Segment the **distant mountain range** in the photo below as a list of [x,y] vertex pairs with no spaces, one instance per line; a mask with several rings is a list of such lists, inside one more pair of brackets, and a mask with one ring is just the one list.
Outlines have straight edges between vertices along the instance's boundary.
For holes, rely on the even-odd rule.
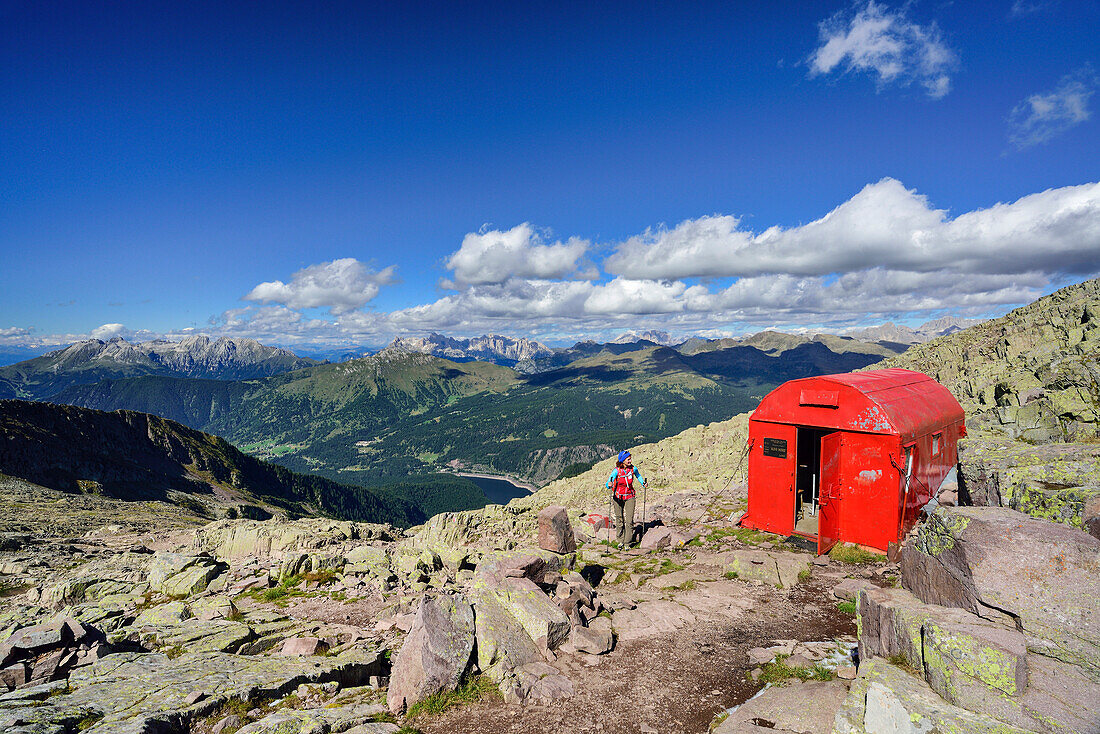
[[497,335],[488,335],[467,339],[456,339],[433,333],[426,337],[397,337],[388,348],[409,352],[428,354],[458,362],[467,361],[484,361],[511,367],[520,361],[553,355],[553,350],[536,341],[524,338],[514,338]]
[[664,346],[672,346],[676,343],[669,333],[662,331],[649,330],[647,331],[638,332],[632,331],[626,332],[613,339],[610,343],[621,344],[643,341]]
[[51,400],[106,410],[125,409],[154,413],[227,438],[247,451],[299,471],[319,473],[339,481],[370,485],[413,475],[466,469],[511,474],[539,484],[557,477],[567,466],[599,460],[621,445],[659,438],[751,408],[767,391],[790,378],[852,370],[881,360],[888,351],[850,339],[830,337],[828,342],[775,334],[781,347],[741,345],[686,354],[645,341],[602,345],[586,342],[550,355],[562,365],[544,364],[530,373],[481,361],[456,362],[393,346],[371,356],[335,364],[322,364],[266,378],[235,382],[152,376],[108,380],[69,387]]
[[897,325],[890,322],[878,326],[846,331],[846,336],[866,341],[885,342],[908,345],[923,343],[938,337],[948,335],[981,323],[984,319],[971,319],[951,317],[944,317],[924,323],[915,329],[902,325]]
[[266,377],[319,364],[316,360],[299,357],[285,349],[263,345],[252,339],[211,338],[206,336],[192,336],[177,342],[158,340],[135,344],[118,337],[105,341],[93,339],[78,342],[42,356],[0,368],[0,398],[47,399],[69,386],[94,383],[102,380],[151,375],[222,380],[237,380]]

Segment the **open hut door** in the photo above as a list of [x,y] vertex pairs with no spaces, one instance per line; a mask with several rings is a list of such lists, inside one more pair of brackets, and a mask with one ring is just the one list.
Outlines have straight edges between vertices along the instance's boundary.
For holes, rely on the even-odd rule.
[[820,476],[818,534],[818,555],[828,553],[839,540],[839,515],[842,498],[840,477],[841,455],[843,444],[843,433],[835,432],[821,437],[820,454]]

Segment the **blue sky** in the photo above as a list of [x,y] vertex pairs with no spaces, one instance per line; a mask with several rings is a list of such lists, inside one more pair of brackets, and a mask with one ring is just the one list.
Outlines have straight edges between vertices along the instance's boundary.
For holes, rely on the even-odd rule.
[[944,314],[992,315],[1100,271],[1100,44],[1100,3],[1029,0],[982,3],[526,3],[285,4],[0,2],[0,346],[41,345],[92,335],[136,338],[202,332],[302,347],[378,345],[398,334],[524,334],[552,342],[646,328],[717,335],[772,327],[837,329],[891,319],[913,323]]

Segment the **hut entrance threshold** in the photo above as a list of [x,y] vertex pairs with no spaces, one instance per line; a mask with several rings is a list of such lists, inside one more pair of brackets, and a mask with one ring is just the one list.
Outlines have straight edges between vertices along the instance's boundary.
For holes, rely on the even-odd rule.
[[822,429],[799,426],[797,430],[797,447],[796,494],[794,528],[795,534],[816,540],[818,535],[821,479],[821,438],[836,429]]

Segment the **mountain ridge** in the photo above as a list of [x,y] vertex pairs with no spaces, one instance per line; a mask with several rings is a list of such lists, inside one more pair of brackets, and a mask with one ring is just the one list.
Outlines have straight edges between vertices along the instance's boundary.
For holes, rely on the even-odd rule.
[[238,380],[269,376],[320,364],[315,360],[302,358],[283,348],[266,346],[253,339],[223,337],[216,339],[201,335],[187,337],[180,341],[156,340],[134,344],[118,336],[106,341],[95,339],[83,340],[44,355],[0,368],[0,398],[44,399],[76,384],[91,384],[102,380],[151,375],[227,380]]

